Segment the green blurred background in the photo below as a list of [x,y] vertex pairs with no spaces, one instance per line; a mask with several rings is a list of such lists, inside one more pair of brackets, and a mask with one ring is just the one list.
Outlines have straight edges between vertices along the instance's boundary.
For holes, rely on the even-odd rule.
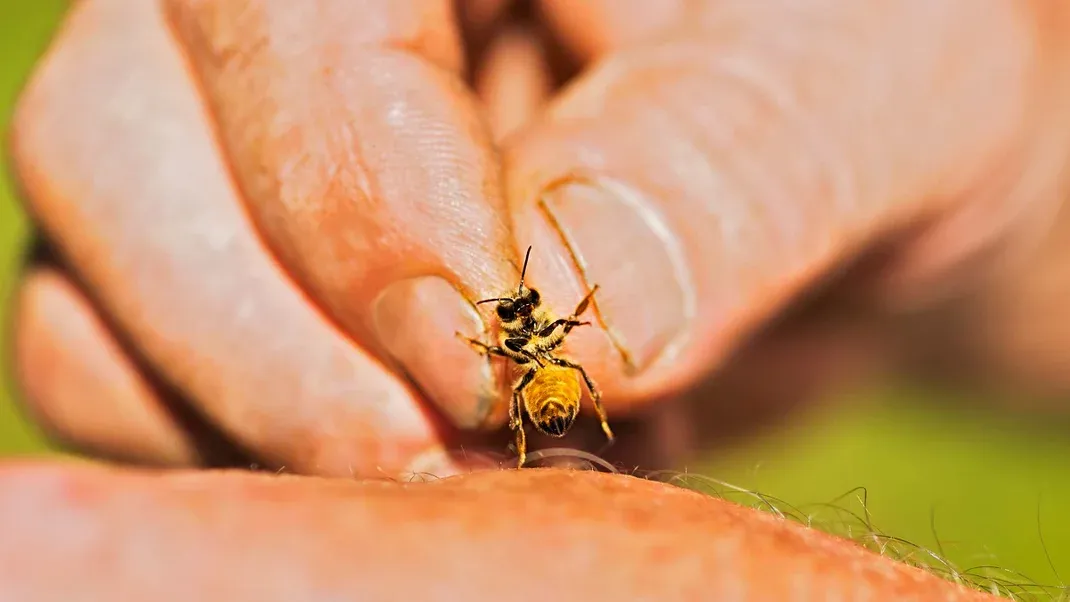
[[10,323],[8,317],[16,273],[24,251],[29,227],[25,218],[19,210],[8,164],[7,128],[12,108],[18,93],[34,62],[47,45],[52,32],[68,3],[60,0],[0,0],[0,130],[3,134],[3,142],[0,146],[0,246],[0,324],[0,437],[0,454],[39,452],[43,449],[42,439],[36,430],[25,423],[12,401],[14,396],[9,359],[11,349],[9,341]]
[[[1002,566],[1009,581],[1060,585],[1058,570],[1070,578],[1070,482],[1070,424],[1045,424],[995,412],[968,410],[969,403],[957,404],[930,391],[905,391],[876,393],[847,399],[830,410],[819,410],[787,431],[773,434],[691,470],[784,500],[778,506],[802,508],[797,514],[812,514],[815,526],[858,536],[860,524],[835,509],[862,511],[858,500],[856,488],[865,487],[872,525],[886,533],[939,553],[963,570],[982,565]],[[34,428],[26,423],[18,410],[9,376],[8,314],[15,275],[30,228],[17,206],[16,195],[6,169],[0,176],[0,291],[3,301],[0,354],[4,379],[0,386],[0,455],[53,453]],[[5,132],[13,103],[33,64],[45,46],[67,2],[56,0],[0,0],[0,128]],[[757,503],[754,497],[736,493],[733,500]],[[1,148],[0,161],[6,165],[6,148]],[[914,551],[915,559],[925,559],[925,552]],[[913,548],[899,544],[900,554]]]

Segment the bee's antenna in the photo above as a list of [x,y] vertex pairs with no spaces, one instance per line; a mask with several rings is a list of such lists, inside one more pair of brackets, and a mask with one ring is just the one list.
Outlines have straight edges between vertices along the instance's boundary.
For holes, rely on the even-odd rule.
[[511,299],[505,298],[492,298],[488,299],[481,300],[476,302],[476,305],[492,302],[498,302],[511,301]]
[[524,262],[520,278],[518,289],[518,294],[522,294],[524,284],[524,280],[526,273],[526,269],[528,265],[528,261],[530,257],[530,253],[532,249],[532,246],[529,246],[526,253]]

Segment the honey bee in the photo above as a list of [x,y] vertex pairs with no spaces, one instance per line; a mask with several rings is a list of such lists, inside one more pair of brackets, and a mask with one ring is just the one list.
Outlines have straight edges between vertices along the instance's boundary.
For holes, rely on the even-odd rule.
[[525,287],[524,280],[531,251],[528,247],[516,292],[503,297],[480,300],[476,304],[495,303],[501,331],[497,345],[488,345],[478,340],[457,334],[483,355],[505,357],[526,370],[515,383],[509,410],[509,427],[515,431],[518,454],[518,469],[526,462],[526,437],[522,420],[525,413],[539,431],[551,437],[561,438],[570,430],[579,412],[581,396],[581,377],[589,391],[603,431],[610,442],[614,440],[601,399],[601,393],[584,368],[560,355],[559,349],[573,328],[592,324],[578,319],[587,309],[597,289],[597,285],[580,301],[571,315],[564,318],[557,318],[541,304],[541,296],[536,289]]

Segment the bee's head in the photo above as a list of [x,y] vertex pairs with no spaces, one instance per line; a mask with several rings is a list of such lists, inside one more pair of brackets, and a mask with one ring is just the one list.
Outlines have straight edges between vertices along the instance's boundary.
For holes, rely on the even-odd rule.
[[529,318],[533,312],[541,303],[541,296],[536,289],[525,287],[524,282],[531,248],[529,246],[521,273],[519,285],[515,294],[508,297],[485,299],[476,303],[479,304],[493,302],[498,302],[496,310],[498,318],[504,322],[512,322],[516,320]]
[[533,312],[541,303],[541,296],[537,290],[524,288],[520,294],[512,297],[495,298],[480,300],[477,304],[497,302],[496,313],[501,321],[506,323],[529,318]]

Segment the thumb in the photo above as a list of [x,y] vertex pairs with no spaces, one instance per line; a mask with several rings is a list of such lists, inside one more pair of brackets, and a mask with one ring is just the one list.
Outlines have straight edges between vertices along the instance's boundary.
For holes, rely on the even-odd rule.
[[905,291],[922,289],[921,275],[954,281],[963,260],[1047,212],[1060,186],[1066,143],[1044,135],[1040,124],[1051,124],[1059,83],[1054,44],[1068,20],[1040,14],[1040,4],[1005,1],[987,4],[983,11],[966,1],[855,3],[825,1],[776,10],[780,3],[709,2],[700,14],[690,14],[667,35],[645,37],[641,45],[613,50],[551,105],[543,121],[510,142],[506,159],[508,194],[520,245],[534,244],[529,277],[552,306],[567,313],[586,289],[599,284],[595,309],[604,331],[575,332],[572,348],[602,386],[608,402],[619,407],[680,390],[732,351],[743,337],[840,263],[879,241],[893,240],[892,265],[898,275],[924,264],[925,271],[895,282]]

